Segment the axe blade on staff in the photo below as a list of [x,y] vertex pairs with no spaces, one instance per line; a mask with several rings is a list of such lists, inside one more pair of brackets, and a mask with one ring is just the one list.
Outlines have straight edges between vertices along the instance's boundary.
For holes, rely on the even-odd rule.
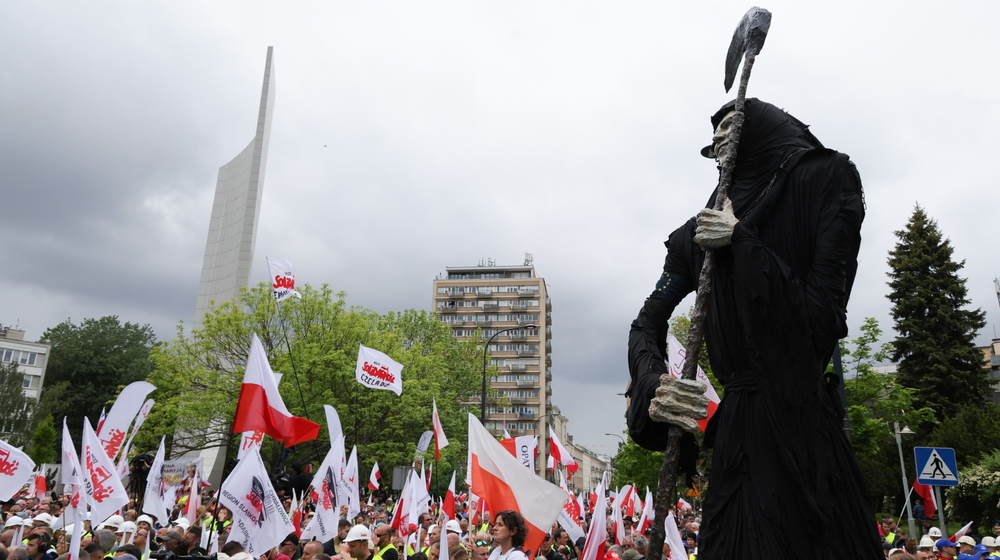
[[[762,48],[770,25],[771,12],[755,6],[746,12],[735,30],[726,58],[724,86],[727,92],[731,89],[741,58],[744,60],[727,152],[728,156],[723,160],[714,208],[720,211],[727,199],[744,119],[744,110],[747,86],[755,58]],[[684,430],[672,424],[669,428],[668,439],[660,472],[654,506],[655,514],[647,557],[647,560],[661,560],[665,531],[665,519],[673,501],[679,452],[679,443]],[[703,336],[714,267],[714,252],[707,249],[703,265],[700,272],[696,299],[692,314],[686,349],[686,358],[681,377],[690,380],[696,379],[699,352]]]

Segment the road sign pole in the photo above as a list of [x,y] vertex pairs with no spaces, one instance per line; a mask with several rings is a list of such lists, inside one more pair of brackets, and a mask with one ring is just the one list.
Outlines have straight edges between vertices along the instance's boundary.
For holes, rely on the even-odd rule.
[[942,500],[942,494],[940,490],[941,487],[935,485],[933,488],[941,526],[942,538],[950,538],[950,533],[947,528],[944,510],[944,504]]

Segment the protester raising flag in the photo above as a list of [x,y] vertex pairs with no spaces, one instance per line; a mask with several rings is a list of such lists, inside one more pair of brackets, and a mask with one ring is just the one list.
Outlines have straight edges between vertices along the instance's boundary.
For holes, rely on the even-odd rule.
[[232,432],[237,433],[258,430],[282,442],[286,448],[314,439],[319,435],[320,425],[305,418],[292,416],[285,406],[278,390],[274,376],[259,338],[254,333],[252,341],[233,425]]
[[393,360],[385,354],[379,351],[359,345],[359,349],[356,370],[356,380],[366,387],[393,391],[399,396],[402,390],[401,372],[404,366]]
[[295,280],[290,259],[286,258],[272,257],[266,257],[270,278],[269,282],[272,288],[274,297],[276,302],[280,302],[291,297],[296,297],[301,298],[300,293],[295,290]]
[[550,441],[550,454],[547,467],[550,471],[555,469],[556,463],[563,466],[571,476],[578,470],[578,465],[570,454],[561,443],[550,425],[548,430]]
[[510,455],[484,427],[474,415],[468,414],[468,443],[471,460],[469,467],[473,486],[476,494],[484,498],[493,512],[511,510],[519,512],[528,526],[524,549],[536,551],[565,503],[567,494],[557,487],[524,468],[520,461]]
[[[109,457],[114,460],[125,441],[129,427],[140,411],[148,395],[157,388],[147,381],[138,381],[130,384],[122,390],[103,422],[99,426],[97,435],[103,448]],[[111,471],[116,473],[116,468]]]
[[246,553],[255,558],[278,546],[287,535],[292,532],[293,526],[273,488],[266,468],[257,449],[252,449],[236,466],[223,484],[219,492],[219,501],[222,506],[228,508],[233,513],[233,521],[228,541],[236,541],[242,545]]
[[434,431],[435,445],[435,459],[440,462],[441,459],[440,450],[449,445],[448,440],[444,432],[436,406],[436,397],[431,400],[433,405],[432,418],[432,422]]
[[[87,495],[87,500],[91,508],[91,516],[92,522],[95,526],[104,521],[129,502],[128,496],[120,479],[116,474],[115,467],[111,457],[105,452],[105,448],[94,432],[88,420],[84,419],[81,457],[84,489]],[[113,417],[114,406],[105,423],[106,428]]]
[[35,464],[26,453],[4,441],[0,441],[0,497],[4,502],[10,499],[30,481]]
[[378,490],[380,486],[379,480],[382,476],[377,462],[376,461],[373,466],[368,484],[368,488],[372,491]]

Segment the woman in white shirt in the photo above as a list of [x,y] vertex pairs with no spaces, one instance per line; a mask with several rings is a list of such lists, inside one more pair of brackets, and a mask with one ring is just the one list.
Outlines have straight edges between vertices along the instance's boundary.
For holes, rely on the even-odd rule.
[[527,557],[521,548],[525,541],[527,534],[526,524],[522,516],[517,512],[508,510],[497,513],[491,532],[496,546],[490,555],[489,560],[527,560]]

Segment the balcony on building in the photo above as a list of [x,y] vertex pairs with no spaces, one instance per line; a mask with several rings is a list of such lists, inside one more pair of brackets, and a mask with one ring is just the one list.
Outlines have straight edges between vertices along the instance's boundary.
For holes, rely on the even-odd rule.
[[477,298],[484,299],[488,299],[492,298],[494,293],[492,289],[487,289],[479,288],[476,292]]
[[527,372],[529,368],[525,365],[515,364],[517,365],[513,365],[509,366],[509,371],[512,372]]
[[484,303],[482,307],[483,311],[486,312],[494,312],[499,311],[499,304],[497,303]]
[[521,350],[519,351],[518,352],[518,357],[523,358],[527,358],[534,357],[538,356],[536,351],[526,350]]
[[445,302],[441,305],[438,306],[438,311],[441,313],[457,313],[457,303],[452,301],[448,301],[450,302]]

